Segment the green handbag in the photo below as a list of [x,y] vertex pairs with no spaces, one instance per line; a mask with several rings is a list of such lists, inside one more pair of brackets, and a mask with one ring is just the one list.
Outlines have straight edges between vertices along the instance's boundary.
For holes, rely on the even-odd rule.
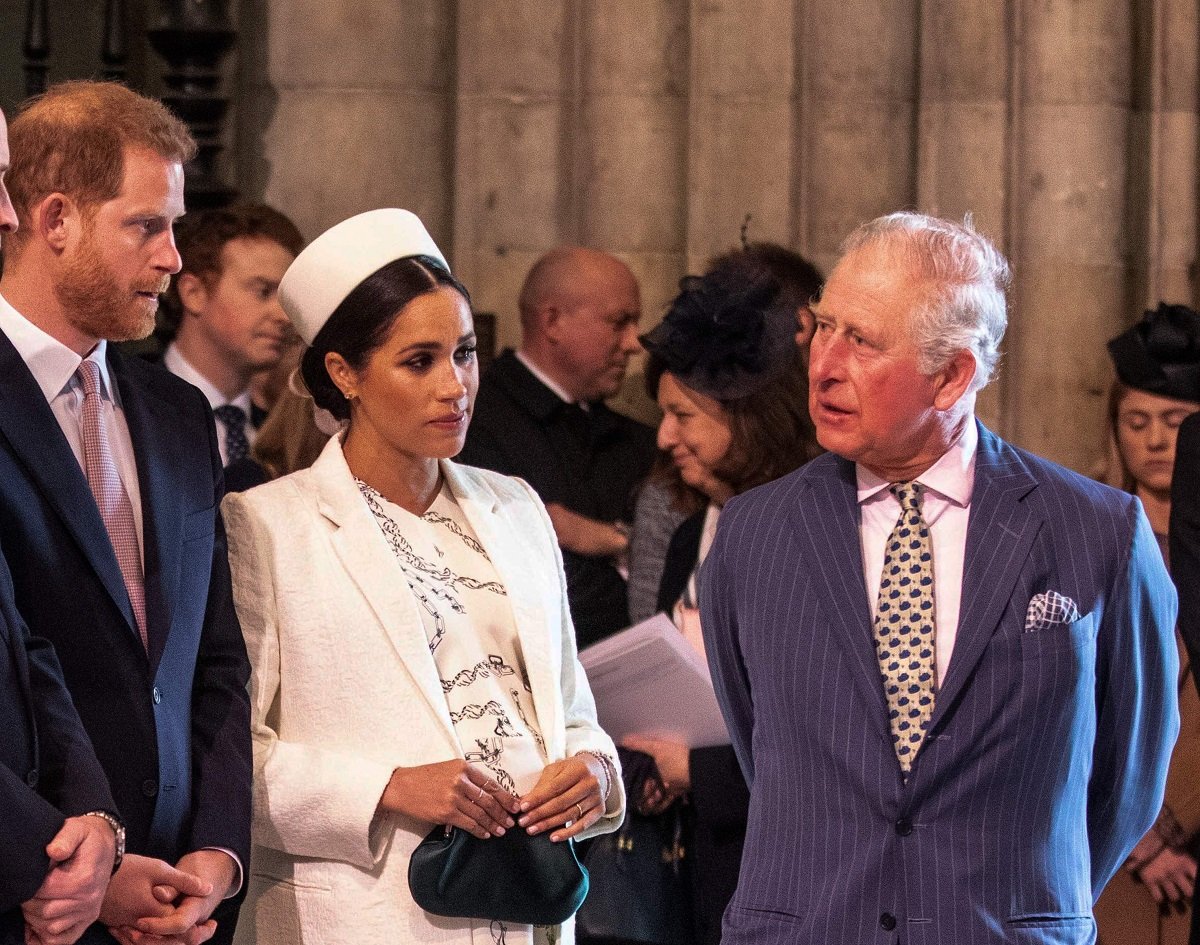
[[438,826],[419,844],[409,861],[408,880],[413,898],[422,909],[439,916],[546,926],[561,924],[577,912],[589,889],[589,874],[577,858],[573,840],[551,843],[548,834],[531,835],[519,828],[510,829],[502,836],[481,840],[463,830]]

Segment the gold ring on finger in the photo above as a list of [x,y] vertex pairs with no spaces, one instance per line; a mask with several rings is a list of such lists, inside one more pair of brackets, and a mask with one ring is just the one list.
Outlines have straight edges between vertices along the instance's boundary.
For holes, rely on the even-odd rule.
[[580,803],[577,802],[575,805],[578,813],[578,819],[583,819],[584,815],[583,809]]
[[479,787],[479,792],[475,800],[476,804],[480,800],[481,800],[485,793],[486,793],[483,787]]

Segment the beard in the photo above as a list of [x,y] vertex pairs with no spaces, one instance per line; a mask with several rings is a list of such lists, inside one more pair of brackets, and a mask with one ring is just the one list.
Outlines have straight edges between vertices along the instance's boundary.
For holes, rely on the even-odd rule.
[[89,231],[85,236],[75,258],[68,262],[54,290],[70,324],[76,329],[94,338],[120,342],[146,338],[154,329],[157,303],[135,294],[139,292],[165,292],[170,280],[166,276],[124,290],[98,254]]

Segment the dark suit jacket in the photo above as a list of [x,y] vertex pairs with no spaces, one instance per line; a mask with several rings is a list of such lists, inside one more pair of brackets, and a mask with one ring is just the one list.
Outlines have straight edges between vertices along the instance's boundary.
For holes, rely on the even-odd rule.
[[[724,943],[956,945],[1009,942],[1084,945],[1095,940],[1091,903],[1159,811],[1171,745],[1177,732],[1175,594],[1138,501],[1010,446],[981,427],[966,547],[960,617],[954,649],[921,752],[906,783],[893,751],[863,575],[854,465],[832,454],[727,503],[701,577],[702,622],[719,698],[751,790],[749,829],[738,889],[725,915]],[[1050,590],[1073,599],[1082,617],[1072,622],[1025,633],[1024,624],[1031,597]]]
[[96,810],[117,811],[107,781],[64,684],[57,659],[49,642],[30,636],[15,607],[11,577],[5,560],[0,556],[0,837],[0,943],[23,943],[23,922],[18,906],[34,894],[46,876],[50,864],[44,849],[61,827],[65,818]]
[[[1200,412],[1187,418],[1178,430],[1175,465],[1172,481],[1172,499],[1169,529],[1170,560],[1179,596],[1179,629],[1187,647],[1193,668],[1200,666]],[[1193,679],[1200,687],[1200,673],[1193,673]]]
[[224,533],[219,513],[223,477],[208,403],[197,390],[165,371],[108,347],[109,372],[118,388],[135,453],[143,512],[146,611],[149,654],[141,645],[114,552],[83,473],[36,382],[7,337],[0,333],[0,541],[11,566],[17,605],[32,631],[54,643],[68,688],[110,782],[119,811],[128,828],[128,851],[172,861],[203,846],[234,850],[248,869],[251,769],[246,651],[232,603]]
[[[601,401],[591,405],[590,423],[584,423],[576,406],[566,404],[539,380],[508,350],[494,360],[483,375],[466,441],[457,461],[524,478],[545,503],[558,503],[582,515],[604,522],[631,521],[633,493],[650,469],[655,453],[653,430],[606,407]],[[569,604],[581,648],[629,625],[626,583],[611,560],[564,552]]]

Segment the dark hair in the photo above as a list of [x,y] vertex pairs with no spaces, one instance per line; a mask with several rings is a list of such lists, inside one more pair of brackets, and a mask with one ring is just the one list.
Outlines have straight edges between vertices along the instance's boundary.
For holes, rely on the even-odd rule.
[[297,227],[285,214],[265,204],[246,203],[228,207],[204,210],[184,217],[177,226],[176,245],[183,264],[163,298],[159,321],[159,334],[168,341],[176,332],[183,315],[178,286],[179,277],[189,273],[200,278],[207,288],[212,288],[222,275],[222,254],[226,244],[237,238],[265,239],[276,243],[295,257],[304,248],[304,241]]
[[[801,351],[797,349],[789,366],[764,386],[745,396],[718,401],[726,414],[731,434],[730,448],[713,472],[738,494],[786,475],[822,453],[807,406],[808,390],[806,371]],[[670,485],[676,506],[684,512],[695,512],[708,501],[683,481],[672,463],[658,466],[656,477]],[[647,359],[645,371],[646,390],[652,399],[656,399],[663,374],[670,370],[662,359],[652,354]],[[686,387],[685,380],[675,379]]]
[[359,371],[384,342],[400,312],[412,301],[443,286],[453,288],[470,303],[468,291],[434,258],[422,255],[393,260],[362,281],[336,308],[302,356],[301,365],[302,377],[316,404],[343,421],[350,417],[349,405],[325,368],[325,356],[331,352],[339,353],[354,370]]
[[816,266],[802,256],[778,244],[767,242],[755,242],[747,245],[744,249],[731,251],[714,258],[710,263],[709,271],[747,262],[758,264],[769,271],[779,284],[781,302],[795,309],[808,304],[820,290],[825,279]]

